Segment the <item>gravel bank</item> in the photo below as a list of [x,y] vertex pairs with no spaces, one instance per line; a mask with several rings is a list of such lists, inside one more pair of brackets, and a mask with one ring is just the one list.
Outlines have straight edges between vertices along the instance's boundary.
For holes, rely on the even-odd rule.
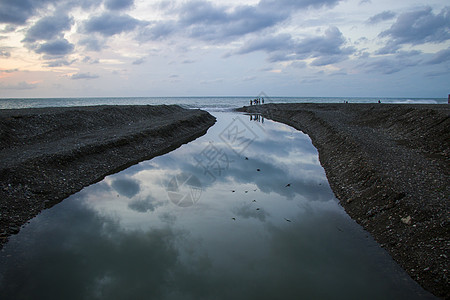
[[418,283],[437,296],[450,299],[448,274],[449,266],[448,261],[450,242],[449,235],[450,163],[450,105],[399,105],[377,104],[266,104],[268,105],[244,107],[238,110],[251,113],[260,113],[268,118],[285,123],[308,134],[319,152],[320,161],[326,172],[330,184],[336,196],[349,215],[366,229]]
[[91,107],[53,108],[0,110],[0,249],[10,235],[18,232],[21,226],[44,209],[52,206],[86,186],[103,179],[106,175],[114,173],[139,162],[167,152],[204,134],[215,122],[215,118],[206,112],[198,110],[189,110],[176,106],[97,106]]

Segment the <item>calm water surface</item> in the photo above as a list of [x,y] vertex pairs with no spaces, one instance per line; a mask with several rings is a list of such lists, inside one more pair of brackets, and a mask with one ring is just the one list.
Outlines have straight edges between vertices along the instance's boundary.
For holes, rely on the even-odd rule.
[[341,103],[345,102],[354,103],[376,103],[380,100],[383,103],[408,104],[447,104],[447,98],[384,98],[362,97],[357,98],[347,97],[270,97],[262,93],[253,97],[117,97],[83,98],[0,98],[0,109],[32,108],[41,107],[59,107],[103,105],[152,105],[175,104],[187,108],[198,108],[210,111],[214,111],[218,112],[231,110],[245,105],[249,105],[249,101],[257,97],[263,97],[266,103]]
[[204,136],[168,154],[140,163],[83,190],[36,217],[4,246],[0,259],[0,299],[425,299],[426,295],[359,226],[348,217],[334,197],[318,159],[318,154],[307,136],[287,126],[259,118],[231,113],[215,113],[218,123]]

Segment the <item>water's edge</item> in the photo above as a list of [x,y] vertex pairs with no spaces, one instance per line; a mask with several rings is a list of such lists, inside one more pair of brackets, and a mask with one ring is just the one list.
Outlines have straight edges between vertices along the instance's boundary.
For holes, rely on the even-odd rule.
[[[261,114],[267,118],[287,124],[308,134],[319,152],[319,156],[331,186],[337,197],[350,216],[372,234],[375,238],[409,274],[419,284],[439,297],[448,297],[448,261],[445,255],[448,241],[445,226],[445,212],[449,210],[448,191],[445,174],[446,159],[444,153],[449,147],[449,107],[445,105],[430,106],[412,105],[328,104],[276,104],[274,105],[252,106],[239,109],[244,112]],[[418,176],[422,174],[415,185],[422,191],[410,190],[403,184],[404,180]],[[399,140],[407,140],[412,151],[400,142],[391,143],[386,141],[397,135]],[[385,126],[391,130],[390,137],[383,135],[386,129],[379,131],[379,126]],[[403,163],[399,157],[412,160],[412,162]],[[416,156],[418,152],[425,153],[424,157]],[[368,149],[378,149],[373,154]],[[395,168],[379,168],[391,165]],[[432,249],[426,245],[433,245]],[[434,157],[430,162],[429,157]]]
[[203,135],[215,122],[215,117],[204,111],[183,109],[177,106],[150,106],[146,107],[130,106],[101,106],[97,107],[44,109],[23,109],[11,111],[0,111],[0,125],[2,129],[0,176],[0,212],[0,250],[7,241],[10,235],[18,233],[22,225],[35,216],[43,209],[51,207],[85,187],[101,180],[107,175],[115,173],[139,162],[171,151]]

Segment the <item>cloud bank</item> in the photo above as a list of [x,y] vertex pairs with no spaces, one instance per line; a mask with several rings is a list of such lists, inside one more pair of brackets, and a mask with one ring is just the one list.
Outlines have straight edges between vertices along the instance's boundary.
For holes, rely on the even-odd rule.
[[[227,90],[234,88],[233,82],[246,82],[258,91],[272,81],[267,78],[279,73],[279,78],[290,74],[293,90],[296,84],[316,86],[332,77],[337,78],[344,74],[350,77],[354,74],[377,74],[393,76],[413,69],[443,80],[449,67],[450,8],[435,0],[431,0],[424,6],[412,6],[407,0],[400,0],[387,9],[374,1],[343,0],[261,0],[257,1],[179,0],[155,2],[123,0],[4,0],[0,2],[0,59],[3,65],[34,65],[35,70],[41,67],[50,73],[54,68],[67,70],[65,75],[57,78],[86,79],[104,79],[104,87],[109,74],[119,78],[116,87],[134,77],[142,89],[160,86],[163,82],[144,83],[144,78],[149,78],[145,70],[160,74],[160,78],[171,78],[172,73],[178,75],[176,82],[185,84],[185,92],[195,85],[197,89],[207,89],[203,83],[215,83]],[[35,80],[14,77],[15,81],[2,84],[17,87],[20,82],[30,82]],[[236,74],[243,74],[239,80],[232,77]],[[171,92],[173,87],[164,86]],[[198,70],[203,70],[200,78]],[[189,81],[198,76],[195,82]]]

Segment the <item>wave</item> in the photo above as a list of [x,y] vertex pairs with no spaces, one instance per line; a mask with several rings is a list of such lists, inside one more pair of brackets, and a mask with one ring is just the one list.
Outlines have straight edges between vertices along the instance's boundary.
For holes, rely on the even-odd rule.
[[435,100],[427,99],[407,99],[403,100],[395,100],[388,103],[399,104],[437,104],[439,103]]

